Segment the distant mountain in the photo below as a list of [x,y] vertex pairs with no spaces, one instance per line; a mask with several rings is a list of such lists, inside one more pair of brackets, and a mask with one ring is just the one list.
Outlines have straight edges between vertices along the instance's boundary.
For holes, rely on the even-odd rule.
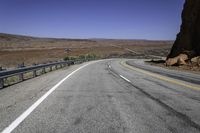
[[134,41],[139,42],[137,41],[142,42],[164,42],[162,41],[167,42],[173,42],[173,40],[155,40],[139,39],[114,39],[110,38],[112,39],[106,38],[96,38],[82,39],[60,38],[54,38],[40,37],[36,37],[21,35],[10,34],[4,33],[0,33],[0,42],[9,42],[16,41],[14,42],[29,41],[38,41],[36,40],[42,41],[40,40],[45,41],[57,41],[55,40],[63,41],[61,40],[66,41]]
[[15,42],[30,41],[58,41],[56,40],[63,41],[92,41],[88,39],[75,39],[59,38],[49,38],[35,37],[20,35],[8,34],[4,33],[0,33],[0,42]]
[[19,35],[15,35],[11,34],[0,33],[0,40],[1,42],[8,41],[16,41],[20,40],[21,41],[22,40],[27,41],[35,38],[32,37]]

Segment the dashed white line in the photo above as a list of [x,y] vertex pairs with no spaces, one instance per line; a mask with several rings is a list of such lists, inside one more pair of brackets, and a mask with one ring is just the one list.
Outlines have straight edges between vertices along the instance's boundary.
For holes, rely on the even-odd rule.
[[119,76],[128,82],[132,82],[130,80],[121,75],[119,75]]
[[85,67],[90,64],[92,63],[87,63],[89,64],[84,65],[72,72],[67,76],[59,82],[54,86],[46,93],[41,97],[32,105],[24,112],[15,120],[7,127],[1,132],[4,133],[9,133],[13,131],[23,120],[24,122],[24,119],[30,115],[32,111],[33,112],[48,96],[54,91],[55,91],[55,89],[59,87],[63,82],[75,73],[81,69]]

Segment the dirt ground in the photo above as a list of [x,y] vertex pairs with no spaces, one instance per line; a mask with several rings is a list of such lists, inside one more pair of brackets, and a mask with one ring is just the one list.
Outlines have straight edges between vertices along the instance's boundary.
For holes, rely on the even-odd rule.
[[63,60],[64,57],[69,56],[76,56],[90,54],[94,54],[102,58],[119,57],[126,57],[133,58],[138,54],[149,55],[147,54],[162,56],[166,56],[168,53],[174,41],[159,41],[137,40],[111,40],[113,39],[108,40],[102,39],[81,39],[83,40],[77,39],[65,39],[43,38],[38,38],[22,36],[11,35],[5,34],[0,34],[0,65],[4,68],[13,68],[20,64],[24,62],[26,66],[34,64],[46,63],[52,61]]
[[145,62],[147,63],[154,66],[161,67],[168,69],[181,71],[192,72],[190,73],[200,74],[200,66],[198,64],[190,63],[188,61],[187,65],[175,66],[167,66],[165,65],[165,61],[163,60],[152,60]]

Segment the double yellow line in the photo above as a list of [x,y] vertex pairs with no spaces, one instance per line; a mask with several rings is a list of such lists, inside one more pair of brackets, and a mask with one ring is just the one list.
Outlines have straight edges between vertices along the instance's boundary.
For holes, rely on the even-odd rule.
[[200,87],[198,87],[186,84],[182,82],[180,82],[174,79],[159,75],[151,72],[140,69],[126,64],[124,61],[121,61],[120,64],[125,67],[131,70],[132,70],[145,74],[158,79],[171,83],[179,85],[185,87],[195,90],[200,91]]

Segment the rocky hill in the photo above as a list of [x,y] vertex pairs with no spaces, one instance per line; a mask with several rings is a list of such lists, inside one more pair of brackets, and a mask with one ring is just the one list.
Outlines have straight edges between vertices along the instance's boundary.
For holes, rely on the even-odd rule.
[[184,6],[184,8],[182,14],[182,22],[181,29],[177,36],[176,40],[172,48],[170,53],[167,58],[166,64],[169,65],[179,64],[177,65],[185,64],[185,61],[190,60],[194,57],[200,56],[200,0],[186,0]]

